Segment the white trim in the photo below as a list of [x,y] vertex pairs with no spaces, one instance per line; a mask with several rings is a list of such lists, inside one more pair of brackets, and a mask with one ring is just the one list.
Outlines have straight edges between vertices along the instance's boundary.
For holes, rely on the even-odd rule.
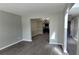
[[23,40],[20,40],[18,41],[8,45],[1,48],[0,49],[1,50],[2,50],[9,47],[18,43],[22,41]]
[[67,50],[64,50],[64,54],[66,55],[70,55],[69,54]]
[[22,41],[25,41],[32,42],[32,40],[29,40],[23,39],[18,41],[8,45],[1,48],[0,49],[1,50],[2,50],[9,47],[18,43]]
[[22,39],[22,41],[32,42],[32,40]]
[[[52,42],[54,43],[50,42],[48,43],[51,44],[62,45],[63,50],[64,48],[63,49],[64,45],[65,44],[60,43]],[[64,55],[69,55],[69,52],[68,54],[67,50],[62,51],[64,52]]]
[[60,45],[65,45],[61,43],[52,42],[54,43],[50,42],[49,43],[49,44],[53,44]]

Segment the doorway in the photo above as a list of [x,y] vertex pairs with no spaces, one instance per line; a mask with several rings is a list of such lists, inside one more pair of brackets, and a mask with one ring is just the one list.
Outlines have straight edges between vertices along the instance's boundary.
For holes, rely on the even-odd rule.
[[71,15],[67,15],[70,16],[68,18],[68,22],[67,35],[67,50],[70,55],[76,55],[77,45],[77,41],[74,39],[77,38],[77,33],[78,29],[77,31],[78,27],[78,21],[76,15],[75,17]]
[[32,38],[33,42],[34,40],[38,40],[42,41],[43,40],[44,41],[45,40],[48,44],[49,40],[49,21],[46,19],[38,18],[35,18],[31,19],[31,28]]
[[49,24],[48,20],[44,20],[43,23],[43,33],[45,33],[49,34]]

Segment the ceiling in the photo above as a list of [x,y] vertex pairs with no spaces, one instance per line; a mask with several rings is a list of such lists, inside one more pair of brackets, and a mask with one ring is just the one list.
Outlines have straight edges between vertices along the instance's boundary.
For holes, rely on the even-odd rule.
[[79,15],[79,3],[75,3],[77,4],[73,4],[75,5],[70,9],[69,14],[70,15],[75,16]]
[[0,10],[12,13],[23,16],[24,15],[28,15],[41,14],[50,14],[59,12],[64,11],[67,4],[63,3],[0,3]]

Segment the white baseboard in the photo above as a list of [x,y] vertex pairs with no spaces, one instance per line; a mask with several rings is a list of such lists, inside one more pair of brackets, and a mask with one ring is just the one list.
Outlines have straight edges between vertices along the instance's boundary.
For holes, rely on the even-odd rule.
[[[62,45],[63,50],[64,48],[63,49],[64,44],[60,43],[53,42],[55,43],[49,42],[49,44],[51,44]],[[68,50],[65,50],[63,51],[64,55],[68,55],[70,54],[66,51]]]
[[57,43],[53,42],[55,43],[49,42],[49,44],[53,44],[60,45],[64,45],[61,43]]
[[8,45],[1,48],[0,49],[1,50],[2,50],[9,47],[18,43],[22,41],[25,41],[32,42],[32,40],[29,40],[23,39],[18,41]]
[[68,51],[66,50],[64,50],[64,55],[69,55]]
[[8,45],[1,48],[0,49],[1,50],[9,47],[18,43],[22,41],[23,40],[20,40],[18,41]]
[[22,39],[22,41],[32,42],[32,40]]

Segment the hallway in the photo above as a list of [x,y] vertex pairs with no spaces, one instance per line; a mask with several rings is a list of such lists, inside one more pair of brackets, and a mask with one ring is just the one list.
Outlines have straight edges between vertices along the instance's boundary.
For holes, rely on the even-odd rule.
[[55,45],[50,44],[49,46],[48,39],[48,34],[42,34],[44,35],[39,35],[35,37],[33,37],[33,42],[27,42],[23,41],[17,44],[7,48],[0,51],[0,55],[62,55],[63,54],[60,47],[56,45]]

